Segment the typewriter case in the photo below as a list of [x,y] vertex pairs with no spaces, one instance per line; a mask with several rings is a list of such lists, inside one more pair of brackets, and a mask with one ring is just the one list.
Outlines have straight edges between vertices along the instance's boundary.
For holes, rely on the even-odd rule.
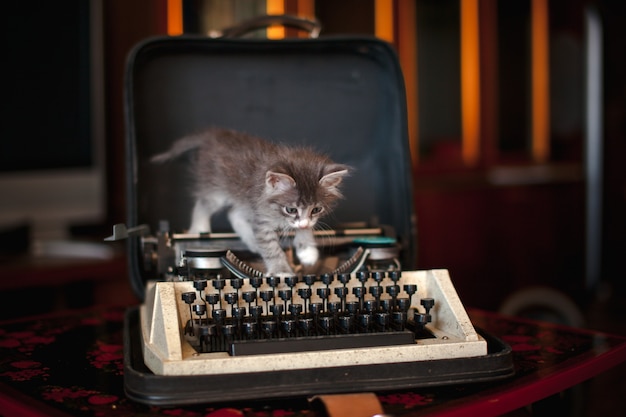
[[[399,243],[402,269],[411,270],[416,268],[416,227],[413,206],[405,94],[402,74],[395,53],[387,43],[373,38],[357,37],[269,40],[180,36],[153,38],[138,44],[129,55],[126,78],[128,228],[147,224],[151,230],[181,231],[188,227],[193,200],[190,195],[189,158],[183,156],[164,164],[151,164],[150,157],[167,149],[178,138],[211,126],[230,128],[285,143],[310,145],[339,162],[355,168],[342,187],[345,197],[325,223],[334,229],[354,224],[381,227]],[[380,390],[487,380],[506,377],[512,372],[506,346],[494,338],[488,338],[490,355],[469,361],[456,359],[423,362],[411,368],[414,376],[399,378],[379,365],[373,378],[371,372],[348,372],[344,369],[284,371],[263,375],[201,375],[167,376],[153,374],[143,363],[138,308],[131,308],[126,319],[125,362],[125,390],[130,398],[149,404],[184,404],[312,395],[322,393]],[[146,259],[139,236],[130,236],[128,242],[130,278],[134,290],[142,300],[148,282],[159,278],[153,269],[146,266],[154,259]],[[226,218],[216,218],[213,223],[213,231],[230,231]]]

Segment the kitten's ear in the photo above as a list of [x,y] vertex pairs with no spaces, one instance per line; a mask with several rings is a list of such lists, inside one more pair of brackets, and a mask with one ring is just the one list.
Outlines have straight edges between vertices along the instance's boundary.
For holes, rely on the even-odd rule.
[[296,183],[294,179],[289,175],[272,171],[266,171],[266,190],[270,192],[281,191],[286,191],[295,187]]
[[329,170],[332,171],[326,174],[319,180],[319,184],[324,187],[333,188],[337,187],[348,173],[348,167],[341,165],[332,165]]

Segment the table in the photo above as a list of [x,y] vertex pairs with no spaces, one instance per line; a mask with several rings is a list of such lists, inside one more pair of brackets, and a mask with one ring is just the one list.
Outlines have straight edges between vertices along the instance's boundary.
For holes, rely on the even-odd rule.
[[[0,323],[0,408],[2,415],[91,416],[153,416],[160,415],[193,417],[197,416],[214,417],[245,416],[265,417],[276,416],[316,416],[305,399],[261,401],[246,403],[200,405],[164,408],[139,404],[126,398],[123,389],[123,320],[125,311],[124,307],[99,307]],[[493,313],[470,309],[469,314],[474,324],[506,341],[513,348],[516,376],[504,381],[457,386],[435,387],[377,394],[385,412],[397,416],[499,415],[553,396],[626,360],[626,337],[507,317]]]

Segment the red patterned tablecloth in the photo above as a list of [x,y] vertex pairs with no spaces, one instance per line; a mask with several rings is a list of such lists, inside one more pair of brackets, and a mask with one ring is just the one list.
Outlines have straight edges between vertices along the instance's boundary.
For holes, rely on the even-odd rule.
[[[125,397],[123,381],[123,333],[124,308],[100,308],[86,311],[0,323],[0,407],[5,415],[151,416],[214,417],[241,416],[269,417],[286,416],[315,416],[306,399],[275,400],[246,403],[199,405],[179,407],[156,407],[137,403]],[[626,360],[626,338],[554,325],[510,318],[491,313],[469,310],[474,324],[506,341],[513,348],[516,375],[506,381],[377,393],[385,412],[396,416],[425,415],[498,415],[565,390]]]

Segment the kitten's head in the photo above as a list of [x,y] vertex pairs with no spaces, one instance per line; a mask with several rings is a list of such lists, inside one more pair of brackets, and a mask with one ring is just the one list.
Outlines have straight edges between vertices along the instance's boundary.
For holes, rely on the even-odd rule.
[[327,163],[313,169],[296,169],[291,166],[276,166],[266,172],[265,185],[265,193],[268,198],[267,201],[275,212],[273,217],[281,222],[289,228],[301,229],[314,227],[320,217],[328,213],[334,206],[337,200],[342,197],[339,187],[344,177],[348,174],[349,169],[346,165]]

